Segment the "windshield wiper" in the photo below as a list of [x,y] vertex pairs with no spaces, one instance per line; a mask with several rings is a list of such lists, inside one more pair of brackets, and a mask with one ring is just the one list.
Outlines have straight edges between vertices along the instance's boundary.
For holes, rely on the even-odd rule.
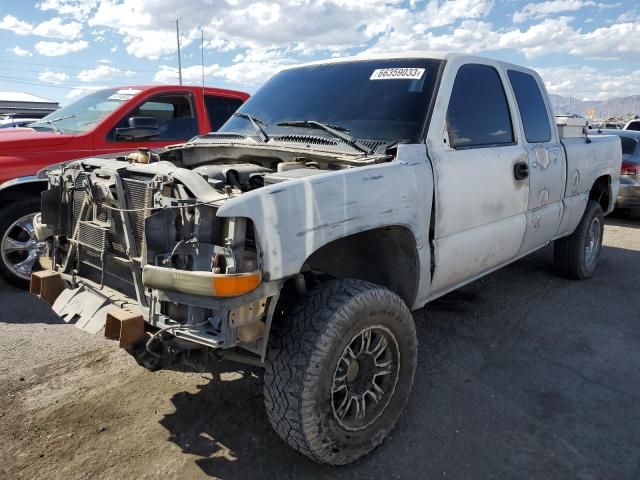
[[63,132],[54,124],[57,122],[75,117],[75,115],[67,115],[69,116],[60,117],[48,120],[46,119],[42,119],[37,121],[29,126],[36,125],[39,123],[43,123],[51,125],[58,133],[62,134]]
[[335,137],[340,139],[352,147],[366,154],[373,154],[375,151],[370,148],[361,145],[358,140],[344,132],[349,131],[349,130],[343,127],[328,124],[311,120],[302,120],[298,121],[287,121],[278,123],[277,126],[284,126],[319,129],[329,133]]
[[267,143],[269,139],[269,136],[261,125],[261,124],[266,126],[267,124],[261,120],[254,116],[250,114],[242,112],[236,112],[232,115],[234,116],[248,120],[252,125],[260,138],[264,142],[262,143]]

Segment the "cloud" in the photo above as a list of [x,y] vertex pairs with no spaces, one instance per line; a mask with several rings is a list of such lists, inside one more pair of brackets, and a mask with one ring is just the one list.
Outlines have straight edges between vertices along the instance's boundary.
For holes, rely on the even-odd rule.
[[74,42],[54,42],[40,41],[35,44],[35,48],[39,54],[46,56],[60,56],[80,51],[88,47],[88,42],[81,40]]
[[12,52],[13,53],[17,56],[25,57],[26,56],[32,56],[33,54],[28,50],[24,49],[19,46],[14,46],[16,47],[7,49],[8,52]]
[[63,23],[62,19],[58,17],[54,17],[37,25],[33,30],[33,34],[41,36],[65,40],[72,40],[78,38],[82,30],[82,26],[80,23],[76,22]]
[[11,15],[7,15],[0,20],[0,30],[7,30],[12,32],[18,35],[28,35],[32,33],[33,26],[30,23],[22,21],[15,17]]
[[94,86],[77,86],[72,88],[66,96],[66,98],[72,99],[75,98],[86,95],[92,92],[101,90],[108,87],[102,86],[92,85]]
[[36,25],[21,20],[11,15],[7,15],[0,20],[0,30],[7,30],[13,32],[14,34],[24,36],[33,34],[39,36],[67,40],[72,40],[76,38],[80,35],[83,26],[77,22],[63,23],[62,19],[58,17],[53,18]]
[[93,69],[86,69],[79,72],[76,78],[82,82],[94,82],[98,80],[110,77],[129,77],[135,75],[135,72],[128,70],[123,71],[118,68],[102,64]]
[[603,71],[592,67],[584,66],[577,67],[571,66],[567,67],[545,67],[536,69],[542,77],[549,92],[566,96],[570,94],[574,97],[584,100],[605,100],[611,97],[637,95],[640,90],[640,69],[629,72],[623,70]]
[[37,8],[43,11],[53,10],[62,15],[71,16],[78,20],[86,20],[96,3],[96,0],[44,0],[36,5]]
[[58,84],[68,79],[69,77],[67,74],[62,72],[58,73],[52,71],[47,69],[38,75],[38,80],[42,81],[47,83]]
[[431,27],[446,26],[462,19],[478,19],[487,15],[493,7],[494,0],[428,0],[424,2],[393,0],[327,0],[314,2],[297,0],[270,1],[232,0],[227,1],[203,0],[176,3],[172,0],[156,0],[150,3],[133,0],[101,0],[88,23],[96,29],[108,28],[122,36],[127,53],[140,58],[156,59],[176,53],[175,18],[185,19],[181,22],[181,46],[186,47],[199,41],[201,27],[205,34],[205,47],[221,52],[278,46],[284,50],[295,49],[298,54],[307,56],[319,53],[343,51],[361,48],[377,36],[406,27],[409,32],[414,28],[425,30]]
[[520,23],[530,19],[537,19],[547,17],[547,16],[563,12],[576,11],[583,8],[596,6],[595,1],[585,0],[551,0],[538,3],[531,3],[527,4],[520,10],[513,14],[513,21],[516,23]]

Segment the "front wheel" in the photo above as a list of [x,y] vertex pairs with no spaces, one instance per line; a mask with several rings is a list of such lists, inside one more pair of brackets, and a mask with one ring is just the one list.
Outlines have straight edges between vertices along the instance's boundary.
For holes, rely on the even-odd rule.
[[581,220],[573,235],[554,241],[554,264],[558,273],[567,277],[580,280],[588,278],[594,273],[600,255],[604,229],[604,220],[602,207],[597,202],[590,200]]
[[13,202],[0,210],[0,273],[6,281],[20,288],[28,288],[32,270],[39,266],[38,260],[44,249],[44,242],[40,242],[36,239],[33,226],[33,219],[40,209],[40,201],[33,199]]
[[403,301],[389,290],[371,283],[355,280],[332,280],[312,290],[272,332],[265,373],[265,403],[270,422],[278,434],[292,447],[316,461],[337,465],[351,463],[377,447],[391,431],[402,412],[409,397],[416,365],[417,343],[412,316]]

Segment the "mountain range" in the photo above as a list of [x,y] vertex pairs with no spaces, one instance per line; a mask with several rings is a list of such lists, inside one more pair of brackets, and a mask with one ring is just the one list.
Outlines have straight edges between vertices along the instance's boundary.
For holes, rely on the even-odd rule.
[[624,117],[632,115],[640,115],[640,95],[620,97],[614,97],[608,100],[601,101],[581,100],[571,97],[566,97],[555,94],[549,94],[552,106],[556,115],[567,114],[576,114],[589,117],[596,119],[604,119],[614,117]]

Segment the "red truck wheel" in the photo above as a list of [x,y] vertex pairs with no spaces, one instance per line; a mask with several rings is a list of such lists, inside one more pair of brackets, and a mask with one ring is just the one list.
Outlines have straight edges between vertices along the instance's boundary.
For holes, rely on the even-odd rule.
[[12,203],[2,209],[0,213],[0,274],[8,282],[20,288],[28,288],[32,270],[39,267],[38,259],[44,248],[44,243],[36,240],[33,228],[33,218],[40,210],[40,200],[30,199]]

